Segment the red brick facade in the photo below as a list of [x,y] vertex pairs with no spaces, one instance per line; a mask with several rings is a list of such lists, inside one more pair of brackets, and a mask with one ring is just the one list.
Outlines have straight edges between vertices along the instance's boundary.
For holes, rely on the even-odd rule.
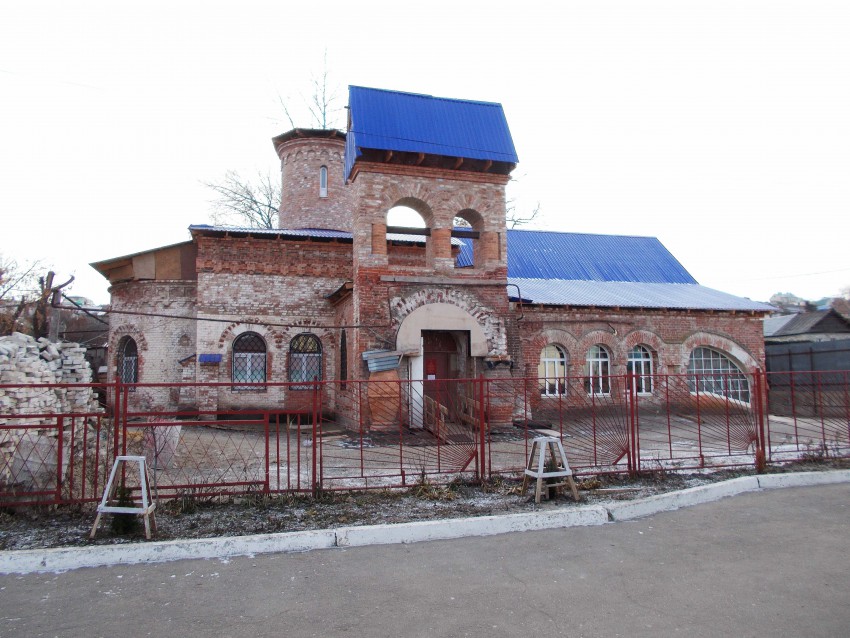
[[[372,350],[396,350],[405,321],[420,316],[422,307],[452,308],[453,326],[422,324],[422,330],[480,333],[478,347],[458,338],[458,376],[506,378],[537,377],[542,348],[555,343],[568,355],[568,375],[584,375],[586,354],[593,345],[603,345],[610,354],[611,374],[625,374],[629,349],[643,344],[652,354],[655,373],[686,373],[691,350],[702,345],[723,352],[745,372],[764,366],[761,317],[759,313],[522,306],[508,302],[504,175],[415,166],[361,162],[350,184],[342,184],[344,139],[322,133],[290,133],[274,140],[282,165],[281,228],[319,228],[349,231],[353,237],[294,237],[281,233],[192,231],[197,255],[194,280],[144,281],[136,279],[113,283],[112,309],[139,313],[152,312],[179,317],[171,319],[141,315],[113,315],[110,329],[111,379],[117,374],[117,345],[123,337],[132,337],[138,345],[140,382],[173,383],[185,380],[222,383],[178,396],[170,389],[139,390],[132,398],[140,407],[310,411],[312,396],[308,390],[270,387],[260,391],[246,390],[233,383],[233,342],[246,332],[256,333],[265,343],[265,380],[275,383],[290,381],[293,339],[307,332],[321,342],[321,378],[326,379],[369,379],[362,353]],[[387,241],[387,212],[399,204],[419,211],[431,233],[424,245],[409,241]],[[466,218],[475,233],[473,268],[456,268],[451,238],[454,217]],[[347,411],[347,418],[357,420],[361,415],[351,413],[353,385],[326,388],[322,406],[329,411]],[[401,379],[414,373],[415,352],[406,352],[399,371]],[[320,190],[320,167],[328,167],[327,195]],[[221,355],[218,363],[201,363],[200,355]],[[501,418],[510,419],[508,403]],[[340,347],[345,333],[345,356]]]

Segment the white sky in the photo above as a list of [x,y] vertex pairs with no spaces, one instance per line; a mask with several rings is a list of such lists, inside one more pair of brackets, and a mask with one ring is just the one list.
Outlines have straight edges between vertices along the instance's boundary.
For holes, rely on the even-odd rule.
[[220,179],[229,168],[247,175],[279,168],[270,138],[288,129],[277,95],[296,107],[311,91],[311,76],[321,71],[325,49],[332,79],[342,90],[352,84],[503,103],[520,160],[514,194],[522,211],[541,203],[544,215],[537,227],[565,231],[657,236],[701,284],[760,301],[781,290],[812,299],[837,294],[850,278],[850,1],[652,1],[628,0],[511,4],[430,0],[426,3],[378,2],[7,2],[0,12],[0,173],[1,253],[20,259],[44,258],[57,269],[57,278],[78,277],[71,292],[107,303],[106,282],[87,263],[189,239],[188,225],[209,222],[211,192],[200,183]]

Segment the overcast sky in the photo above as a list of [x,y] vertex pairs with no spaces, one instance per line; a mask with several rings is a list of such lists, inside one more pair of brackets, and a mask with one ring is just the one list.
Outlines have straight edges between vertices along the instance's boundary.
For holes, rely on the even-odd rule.
[[445,2],[422,2],[8,2],[0,14],[0,204],[3,254],[23,260],[43,257],[62,278],[75,274],[73,293],[108,302],[107,283],[88,263],[187,240],[190,223],[209,223],[211,192],[201,184],[234,169],[246,176],[279,168],[270,138],[290,128],[278,100],[286,99],[300,125],[311,125],[300,104],[311,92],[311,76],[321,72],[324,52],[342,107],[349,84],[503,103],[520,160],[512,192],[521,212],[540,202],[544,214],[535,227],[572,232],[657,236],[702,285],[762,301],[780,290],[811,298],[837,294],[850,280],[850,2],[712,0],[703,2],[623,0],[549,3]]

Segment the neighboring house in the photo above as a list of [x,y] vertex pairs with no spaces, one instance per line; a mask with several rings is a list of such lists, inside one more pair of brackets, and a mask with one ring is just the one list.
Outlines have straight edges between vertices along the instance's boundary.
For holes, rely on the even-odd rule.
[[843,317],[848,320],[850,320],[850,300],[845,298],[839,297],[837,298],[833,298],[830,303],[831,308],[835,310]]
[[850,370],[850,320],[834,309],[828,309],[766,318],[764,322],[764,332],[767,370],[771,372],[802,371]]
[[[313,380],[339,381],[322,389],[324,409],[351,417],[359,380],[386,379],[540,378],[534,402],[565,401],[612,393],[608,376],[635,372],[639,391],[649,399],[655,394],[651,374],[742,374],[764,367],[762,320],[771,307],[700,286],[656,238],[513,230],[506,229],[505,187],[518,160],[501,105],[351,86],[348,132],[295,129],[272,139],[282,167],[280,229],[268,230],[200,225],[190,226],[190,241],[91,264],[111,282],[112,310],[109,343],[109,379],[149,383],[218,382],[189,395],[164,388],[139,388],[129,399],[139,406],[170,408],[296,410],[310,406]],[[388,226],[388,212],[399,205],[415,209],[426,223],[423,230]],[[725,393],[736,401],[750,401],[746,382]],[[251,387],[250,382],[291,382],[290,387]],[[512,406],[507,404],[490,418],[510,420]],[[392,365],[369,367],[377,358]]]

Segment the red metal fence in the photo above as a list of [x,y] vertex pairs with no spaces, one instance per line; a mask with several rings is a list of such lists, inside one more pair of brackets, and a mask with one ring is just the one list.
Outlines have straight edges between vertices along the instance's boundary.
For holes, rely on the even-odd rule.
[[72,386],[0,386],[0,395],[35,389],[51,394],[93,388],[108,399],[109,410],[86,413],[0,413],[0,506],[99,501],[116,454],[146,455],[154,488],[160,498],[383,488],[411,485],[419,481],[447,482],[459,476],[485,478],[496,474],[519,475],[525,466],[535,436],[561,437],[572,468],[580,475],[753,467],[762,455],[765,462],[850,457],[850,371],[740,375],[617,377],[550,380],[505,378],[434,381],[324,382],[250,385],[250,404],[258,405],[258,396],[279,409],[164,411],[141,407],[157,396],[185,397],[198,402],[225,395],[238,402],[247,387],[219,384]]

